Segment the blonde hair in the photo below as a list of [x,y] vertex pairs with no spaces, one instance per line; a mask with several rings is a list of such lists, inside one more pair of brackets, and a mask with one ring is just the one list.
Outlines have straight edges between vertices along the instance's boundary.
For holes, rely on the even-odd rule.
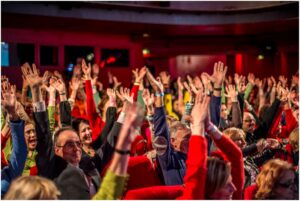
[[270,199],[272,196],[272,192],[275,185],[281,179],[281,175],[284,171],[289,170],[294,171],[292,165],[285,161],[278,159],[273,159],[269,161],[264,165],[263,166],[261,171],[258,175],[256,181],[257,189],[258,189],[255,195],[256,200],[257,199]]
[[232,140],[240,139],[244,141],[244,143],[246,143],[245,138],[246,137],[244,131],[241,129],[233,127],[229,128],[228,128],[222,132]]
[[298,150],[299,148],[299,128],[296,128],[290,133],[289,138],[289,142],[291,145],[293,149],[294,150]]
[[48,179],[38,176],[23,176],[16,179],[12,182],[10,187],[4,198],[5,199],[9,200],[20,199],[29,200],[50,199],[57,199],[60,194],[60,192],[52,181]]
[[231,168],[230,163],[216,157],[208,157],[207,162],[207,171],[205,189],[205,199],[209,199],[212,194],[216,192],[221,188],[226,185],[228,179],[231,174]]

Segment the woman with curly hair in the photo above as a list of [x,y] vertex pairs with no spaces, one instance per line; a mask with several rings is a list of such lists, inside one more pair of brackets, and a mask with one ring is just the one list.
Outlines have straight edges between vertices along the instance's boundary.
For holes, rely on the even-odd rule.
[[296,181],[296,176],[292,165],[285,161],[278,159],[274,159],[267,162],[263,167],[256,180],[257,190],[255,194],[255,199],[284,199],[282,200],[289,199],[298,199],[297,194]]

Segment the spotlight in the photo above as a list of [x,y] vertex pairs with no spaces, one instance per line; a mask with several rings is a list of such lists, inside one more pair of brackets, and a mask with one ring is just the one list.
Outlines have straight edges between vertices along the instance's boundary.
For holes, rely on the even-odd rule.
[[264,59],[264,55],[263,54],[259,54],[257,58],[259,60],[263,60]]

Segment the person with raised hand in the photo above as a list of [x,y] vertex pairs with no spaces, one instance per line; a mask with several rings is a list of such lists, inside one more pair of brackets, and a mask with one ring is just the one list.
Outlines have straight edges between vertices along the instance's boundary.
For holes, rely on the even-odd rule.
[[119,135],[112,161],[107,172],[106,173],[100,188],[97,193],[93,198],[95,200],[116,199],[120,199],[123,194],[124,188],[125,188],[128,175],[127,174],[127,170],[131,145],[136,136],[135,130],[141,125],[143,117],[143,109],[135,104],[129,104],[126,112],[126,116],[124,120],[123,125],[119,134]]
[[11,85],[7,82],[2,84],[2,91],[1,104],[6,111],[9,119],[9,125],[11,130],[12,142],[13,147],[12,152],[8,166],[4,167],[1,171],[1,196],[4,196],[8,189],[12,181],[12,180],[16,178],[22,174],[24,168],[27,155],[27,148],[24,135],[24,121],[20,120],[19,116],[17,114],[16,87],[15,85]]
[[86,64],[85,60],[82,60],[82,65],[83,79],[85,83],[86,97],[86,108],[89,124],[89,126],[92,131],[92,138],[94,149],[96,150],[101,147],[102,143],[105,141],[108,134],[113,125],[113,124],[116,119],[116,102],[115,97],[109,96],[107,102],[103,103],[103,110],[101,115],[98,114],[96,107],[95,101],[93,95],[93,90],[91,72],[91,64]]
[[[225,96],[232,102],[232,107],[231,112],[232,110],[232,116],[231,114],[232,119],[230,121],[228,118],[228,114],[226,108],[226,106],[222,104],[221,109],[220,122],[219,126],[218,126],[220,130],[223,130],[229,127],[234,127],[241,128],[242,126],[242,116],[241,111],[238,100],[238,93],[236,90],[234,85],[228,85],[226,88],[226,92]],[[225,112],[224,110],[225,108]]]
[[[49,124],[48,115],[47,115],[45,103],[41,96],[41,90],[43,79],[39,75],[35,65],[31,68],[29,65],[25,65],[22,69],[24,77],[27,79],[32,90],[34,110],[34,118],[36,129],[38,143],[36,149],[38,153],[36,158],[36,162],[39,175],[51,179],[53,179],[61,193],[60,199],[90,199],[94,194],[100,183],[100,178],[96,176],[89,176],[90,169],[79,169],[79,163],[81,159],[82,152],[81,147],[81,143],[77,133],[71,127],[64,127],[57,130],[54,135],[54,140],[52,140],[52,135],[50,131]],[[65,113],[70,117],[70,113]],[[68,101],[64,101],[59,104],[66,102]]]
[[185,166],[186,155],[188,147],[188,142],[190,135],[190,130],[183,124],[179,122],[171,126],[170,131],[169,130],[163,100],[164,94],[164,90],[163,85],[160,81],[160,79],[156,80],[150,72],[148,69],[146,76],[154,91],[155,100],[154,101],[154,116],[153,120],[154,124],[154,132],[155,138],[158,138],[157,142],[164,143],[160,145],[167,147],[163,150],[157,150],[157,161],[162,171],[163,180],[166,185],[179,185],[183,184],[183,178],[185,174],[186,167]]

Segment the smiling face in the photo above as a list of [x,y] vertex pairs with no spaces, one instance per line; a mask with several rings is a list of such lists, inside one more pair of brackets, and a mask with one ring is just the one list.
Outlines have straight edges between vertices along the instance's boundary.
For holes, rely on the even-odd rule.
[[33,124],[29,123],[30,124],[26,124],[24,130],[25,139],[27,146],[28,150],[32,151],[35,150],[35,149],[37,145],[37,140],[35,128]]
[[79,125],[79,136],[82,143],[82,144],[86,145],[90,145],[92,142],[92,131],[89,125],[84,122],[81,122]]

